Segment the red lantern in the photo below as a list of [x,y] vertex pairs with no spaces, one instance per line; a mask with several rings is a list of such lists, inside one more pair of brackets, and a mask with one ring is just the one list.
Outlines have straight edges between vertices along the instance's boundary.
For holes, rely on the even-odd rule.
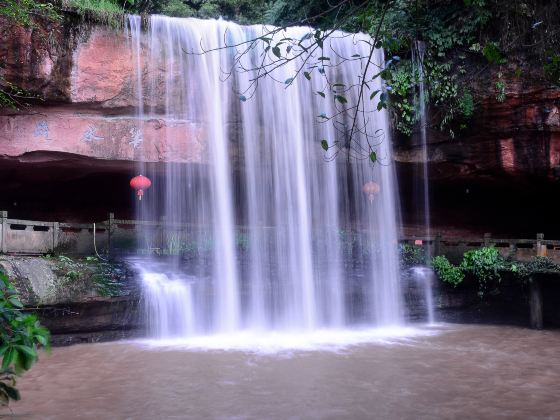
[[373,202],[374,198],[374,196],[380,192],[380,186],[376,183],[372,181],[369,181],[363,185],[363,191],[367,196],[370,202]]
[[130,184],[130,185],[133,189],[137,191],[137,195],[139,200],[141,200],[143,195],[144,195],[144,190],[148,189],[151,185],[151,183],[150,179],[142,175],[138,175],[131,179]]

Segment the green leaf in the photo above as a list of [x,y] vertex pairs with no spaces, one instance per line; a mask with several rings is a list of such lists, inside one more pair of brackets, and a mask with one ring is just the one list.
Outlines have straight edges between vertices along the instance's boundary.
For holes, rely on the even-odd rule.
[[317,94],[324,98],[325,98],[325,93],[320,91],[317,91]]
[[0,392],[7,396],[10,399],[16,401],[20,400],[20,396],[19,392],[16,388],[9,385],[3,382],[0,382]]
[[239,97],[240,101],[244,102],[248,99],[243,95],[240,95]]
[[35,359],[37,358],[37,354],[35,350],[32,347],[23,345],[14,345],[15,348],[26,355],[28,357]]
[[323,61],[329,61],[330,59],[331,58],[324,56],[322,56],[318,58],[318,60]]
[[329,148],[328,143],[325,139],[321,140],[321,147],[326,151],[328,151]]
[[15,296],[10,296],[9,299],[8,299],[11,304],[17,308],[23,308],[23,305],[17,296],[13,295]]
[[294,78],[289,78],[287,79],[286,79],[284,83],[287,85],[291,84],[293,82]]
[[304,72],[304,75],[307,80],[311,80],[311,77],[309,72]]
[[273,54],[279,58],[281,58],[281,52],[279,47],[277,46],[273,47],[272,50]]
[[377,155],[375,151],[372,151],[369,155],[370,161],[371,159],[372,163],[375,163],[377,160]]
[[375,90],[370,96],[370,100],[373,100],[376,95],[381,91],[379,90]]
[[10,347],[5,353],[2,362],[1,368],[4,370],[8,369],[9,366],[14,363],[17,358],[17,350],[12,347]]
[[47,337],[43,335],[38,334],[33,338],[40,344],[45,347],[48,346],[48,339]]
[[339,95],[335,95],[335,100],[337,100],[342,104],[343,104],[347,103],[347,99],[343,96]]

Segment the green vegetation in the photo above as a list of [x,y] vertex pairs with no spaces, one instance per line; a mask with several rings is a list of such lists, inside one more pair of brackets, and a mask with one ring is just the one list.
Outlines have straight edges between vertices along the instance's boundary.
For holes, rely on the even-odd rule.
[[23,306],[16,291],[5,274],[0,271],[0,356],[2,360],[0,375],[0,405],[6,405],[12,400],[20,400],[20,394],[16,387],[16,376],[30,369],[38,358],[37,348],[41,346],[49,348],[49,331],[40,325],[35,315],[22,312]]
[[[28,101],[34,100],[38,100],[41,98],[39,96],[27,91],[12,83],[6,80],[0,75],[0,108],[6,108],[19,109],[28,105]],[[1,63],[0,66],[1,69]]]
[[501,277],[499,272],[507,267],[504,259],[495,247],[484,247],[479,249],[467,251],[463,256],[463,259],[460,265],[462,271],[473,276],[478,280],[480,284],[486,284],[495,281],[500,281]]
[[479,294],[482,298],[490,288],[495,287],[502,281],[502,275],[509,274],[522,281],[526,281],[533,275],[537,273],[560,273],[560,265],[554,263],[550,258],[541,256],[533,257],[529,262],[523,262],[513,261],[500,255],[499,251],[494,247],[484,247],[482,248],[468,251],[464,253],[462,261],[459,265],[452,264],[445,256],[437,256],[432,259],[431,264],[439,279],[456,287],[463,282],[467,277],[477,281],[479,288]]
[[417,265],[423,265],[426,261],[426,257],[424,247],[407,244],[400,244],[399,249],[401,264],[404,267],[411,267]]
[[535,273],[560,273],[560,265],[554,263],[549,257],[539,256],[535,256],[530,261],[523,264],[513,264],[510,266],[511,270],[515,273],[521,278],[525,279],[529,277]]
[[432,265],[435,272],[439,278],[443,281],[452,284],[454,287],[463,282],[465,275],[461,268],[454,265],[444,256],[437,256],[432,259]]
[[33,0],[0,0],[0,18],[6,19],[8,22],[12,22],[18,25],[29,27],[35,25],[35,17],[41,17],[53,20],[59,20],[60,16],[52,2]]
[[59,0],[63,10],[66,12],[72,12],[80,17],[83,21],[101,24],[111,27],[120,29],[124,27],[126,13],[135,13],[131,7],[132,5],[129,0],[125,0],[122,2],[115,0]]
[[89,11],[97,13],[122,13],[124,8],[115,1],[111,0],[67,0],[63,3],[69,7],[74,7],[81,11]]
[[544,68],[544,72],[546,77],[556,85],[560,86],[560,53],[555,53],[551,51],[547,51],[547,58],[543,68]]
[[121,296],[124,292],[122,286],[122,282],[123,274],[120,268],[109,262],[103,261],[96,257],[90,256],[83,258],[72,258],[62,255],[57,256],[46,256],[45,258],[54,261],[57,267],[57,273],[61,281],[61,285],[67,288],[72,288],[78,290],[92,289],[101,296]]
[[261,23],[265,22],[265,15],[269,2],[262,0],[194,0],[187,1],[177,0],[61,0],[62,7],[76,12],[91,20],[103,23],[113,24],[123,18],[125,13],[146,14],[163,14],[168,16],[179,17],[215,18],[222,17],[227,20],[232,20],[242,24]]
[[227,20],[232,20],[241,24],[264,23],[266,20],[265,16],[267,8],[268,2],[256,0],[204,0],[192,1],[168,0],[159,2],[153,2],[151,11],[171,16],[182,17],[213,18],[222,17]]
[[[0,25],[7,23],[34,29],[37,27],[36,23],[36,19],[47,19],[52,21],[56,21],[60,20],[60,15],[57,11],[53,3],[34,0],[0,0]],[[29,101],[41,99],[36,95],[27,91],[5,79],[2,75],[2,70],[4,63],[0,62],[0,108],[9,108],[18,109],[24,107]]]

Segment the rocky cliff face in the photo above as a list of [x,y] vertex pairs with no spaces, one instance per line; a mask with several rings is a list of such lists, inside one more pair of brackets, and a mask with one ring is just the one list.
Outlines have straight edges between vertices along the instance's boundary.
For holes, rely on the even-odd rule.
[[[138,99],[135,94],[136,69],[129,40],[124,32],[102,27],[76,26],[51,24],[40,29],[4,28],[0,34],[0,59],[5,65],[0,74],[5,79],[41,97],[34,106],[19,112],[4,110],[0,115],[0,156],[15,157],[32,152],[66,152],[98,159],[158,162],[172,159],[181,162],[197,162],[203,160],[204,132],[200,125],[192,121],[152,119],[140,121],[137,116]],[[144,63],[140,62],[140,71],[145,71]]]
[[[526,65],[527,69],[521,76],[515,76],[513,69],[504,68],[482,73],[475,87],[476,95],[483,99],[477,104],[475,113],[467,127],[453,139],[436,129],[429,130],[429,171],[432,201],[433,221],[436,228],[446,232],[463,227],[470,231],[533,237],[536,232],[544,232],[548,237],[560,235],[560,231],[556,226],[555,210],[548,205],[549,200],[560,192],[560,89],[549,85]],[[398,138],[395,155],[401,183],[405,208],[405,217],[414,225],[414,202],[406,199],[413,196],[415,177],[415,166],[421,159],[421,153],[414,139]],[[499,70],[506,87],[506,96],[503,102],[497,101],[494,84]]]
[[[131,212],[129,199],[120,199],[127,185],[113,194],[107,194],[107,179],[125,179],[135,171],[134,162],[140,159],[155,163],[170,160],[205,163],[205,127],[198,121],[166,121],[161,118],[139,121],[137,117],[136,76],[135,61],[126,34],[122,31],[68,22],[64,24],[46,24],[40,29],[22,29],[0,24],[0,61],[5,64],[0,73],[5,79],[41,96],[43,100],[20,112],[5,110],[0,112],[0,155],[3,159],[0,175],[6,180],[18,173],[18,185],[1,186],[0,207],[17,214],[17,203],[27,199],[19,195],[21,190],[59,190],[56,167],[64,167],[63,176],[77,179],[91,191],[92,199],[87,205],[105,215],[104,197],[112,197],[111,210],[122,213]],[[560,192],[560,91],[537,77],[529,68],[517,77],[512,69],[502,68],[506,87],[506,100],[497,102],[493,85],[496,75],[489,71],[480,74],[477,89],[482,99],[468,127],[453,140],[436,130],[429,131],[430,147],[429,154],[433,220],[436,229],[502,233],[528,237],[543,231],[548,237],[560,234],[554,207],[545,205]],[[413,139],[396,138],[395,158],[401,186],[404,222],[410,226],[419,225],[414,198],[415,168],[420,159],[420,152]],[[50,182],[47,187],[38,186],[37,179]],[[163,106],[159,103],[145,105],[157,110]],[[141,56],[139,71],[147,71]],[[24,173],[39,174],[31,180]],[[33,170],[22,170],[22,165]]]
[[[134,217],[133,198],[127,180],[138,173],[136,162],[142,160],[153,166],[164,161],[203,162],[206,148],[203,128],[199,122],[179,120],[167,121],[160,118],[140,120],[137,115],[138,99],[135,93],[136,71],[129,40],[124,31],[72,21],[69,17],[64,23],[45,22],[38,27],[25,29],[0,23],[0,77],[19,86],[41,99],[31,99],[32,105],[17,111],[10,109],[0,110],[0,198],[0,209],[6,210],[14,217],[47,220],[83,221],[100,220],[111,210],[121,217]],[[139,71],[147,71],[141,58]],[[162,104],[144,104],[159,108]]]
[[[62,256],[49,258],[41,257],[9,256],[0,256],[0,270],[8,276],[18,291],[22,301],[29,310],[37,313],[41,321],[53,334],[52,341],[55,345],[102,341],[135,336],[143,333],[142,317],[139,311],[140,292],[133,273],[125,263],[112,261],[111,263],[89,262],[82,260],[73,260]],[[110,281],[111,287],[107,289],[107,281]]]

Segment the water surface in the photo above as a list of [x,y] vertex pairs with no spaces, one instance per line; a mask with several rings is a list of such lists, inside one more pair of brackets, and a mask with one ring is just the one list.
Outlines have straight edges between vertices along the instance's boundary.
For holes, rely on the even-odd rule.
[[318,418],[322,419],[401,418],[555,418],[560,412],[560,332],[531,330],[509,327],[471,326],[448,326],[437,336],[418,336],[406,339],[351,346],[337,351],[286,351],[270,354],[239,351],[166,349],[156,349],[133,343],[90,344],[55,349],[19,381],[23,400],[11,407],[16,416],[38,419],[153,419],[214,418],[255,419]]

